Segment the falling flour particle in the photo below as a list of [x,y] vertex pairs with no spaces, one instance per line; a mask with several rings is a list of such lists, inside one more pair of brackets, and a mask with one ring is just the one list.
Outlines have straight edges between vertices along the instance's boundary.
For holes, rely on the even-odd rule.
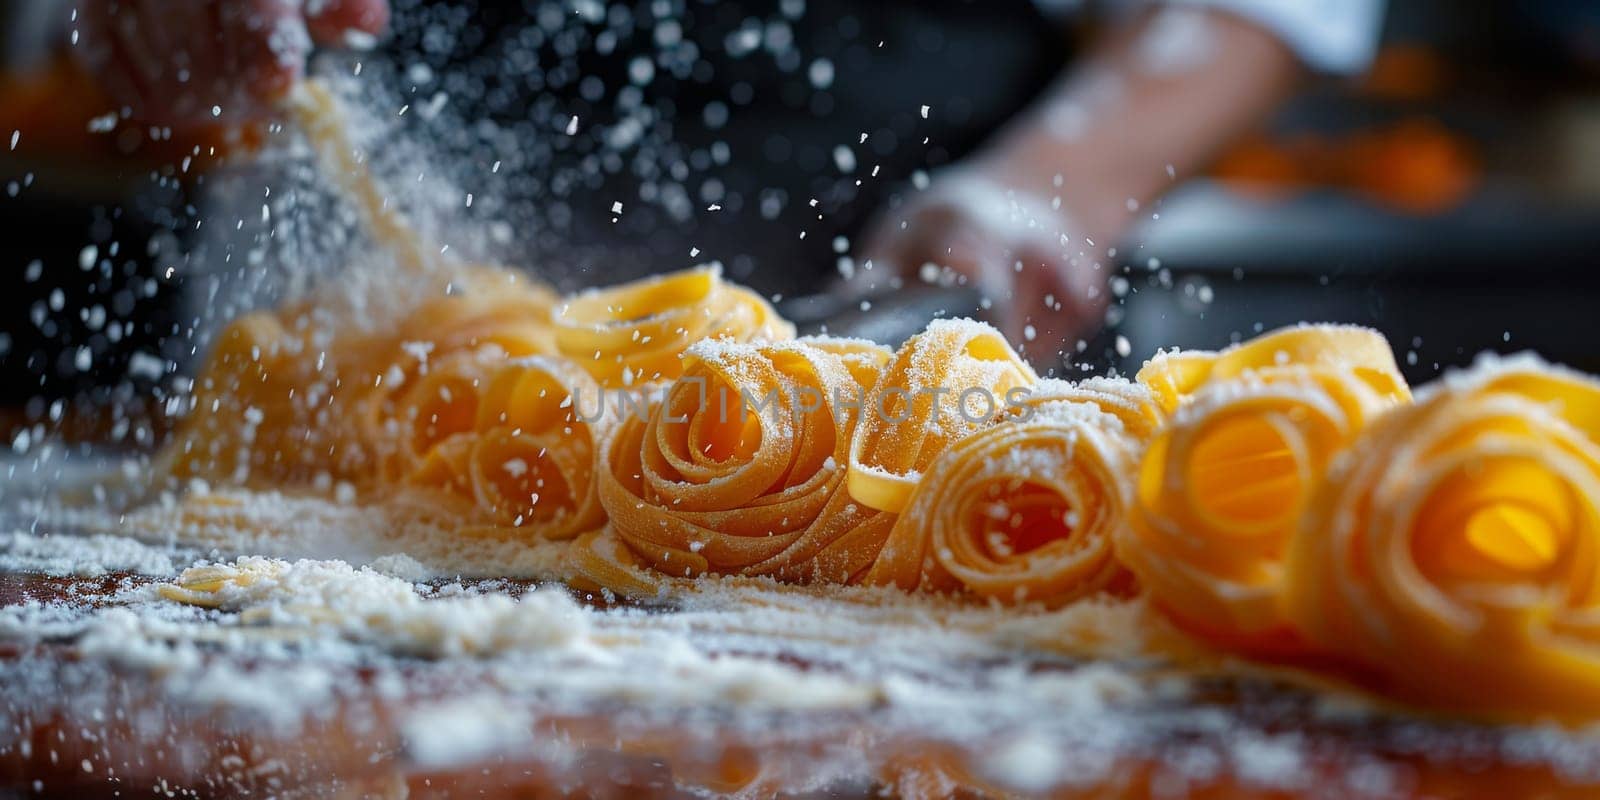
[[833,156],[836,167],[843,173],[850,173],[855,171],[857,164],[856,158],[854,152],[848,147],[844,145],[837,145],[833,152]]
[[344,42],[350,49],[358,51],[369,51],[375,49],[379,43],[377,37],[364,31],[352,29],[344,31]]
[[808,76],[813,87],[819,90],[826,90],[832,85],[835,75],[834,65],[829,59],[819,58],[811,64],[808,70]]
[[136,351],[129,357],[128,370],[128,376],[150,380],[156,380],[166,373],[167,361],[143,351]]

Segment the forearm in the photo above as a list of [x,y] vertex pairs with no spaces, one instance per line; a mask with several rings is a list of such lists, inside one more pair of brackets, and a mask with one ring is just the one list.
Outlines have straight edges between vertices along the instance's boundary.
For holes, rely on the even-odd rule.
[[1305,72],[1292,52],[1264,29],[1220,11],[1176,10],[1145,14],[1109,37],[1026,114],[1005,130],[971,164],[996,181],[1058,206],[1072,228],[1104,247],[1124,232],[1140,209],[1178,179],[1201,168],[1229,141],[1256,124],[1296,86]]

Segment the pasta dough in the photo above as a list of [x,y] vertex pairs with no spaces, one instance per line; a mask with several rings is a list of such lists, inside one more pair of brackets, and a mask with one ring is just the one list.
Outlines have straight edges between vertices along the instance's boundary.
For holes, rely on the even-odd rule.
[[1142,383],[1157,375],[1155,394],[1177,410],[1172,422],[1153,439],[1138,468],[1132,524],[1122,530],[1119,551],[1156,603],[1185,629],[1221,645],[1250,652],[1292,653],[1303,647],[1282,611],[1283,559],[1307,501],[1328,463],[1373,419],[1407,396],[1405,384],[1385,366],[1394,364],[1380,335],[1359,329],[1303,327],[1272,333],[1220,354],[1188,354],[1185,361],[1140,372]]
[[1600,711],[1600,492],[1600,384],[1585,376],[1550,368],[1530,357],[1507,361],[1487,360],[1468,373],[1441,380],[1412,407],[1397,412],[1364,433],[1351,452],[1330,470],[1302,522],[1288,561],[1289,609],[1308,639],[1373,675],[1375,684],[1397,696],[1439,707],[1523,718],[1548,716],[1591,721]]

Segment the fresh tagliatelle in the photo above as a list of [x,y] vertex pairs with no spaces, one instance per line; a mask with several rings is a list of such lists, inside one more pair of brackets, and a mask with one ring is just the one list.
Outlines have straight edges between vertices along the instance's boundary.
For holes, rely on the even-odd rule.
[[162,471],[183,479],[206,479],[244,485],[285,483],[326,469],[319,464],[329,449],[337,449],[333,424],[308,397],[320,385],[315,372],[307,368],[307,338],[294,335],[278,316],[260,311],[235,320],[219,334],[195,382],[190,412],[161,454]]
[[1166,411],[1173,412],[1205,385],[1237,378],[1247,373],[1275,367],[1296,366],[1351,374],[1369,385],[1381,395],[1403,397],[1410,394],[1387,341],[1378,331],[1358,326],[1319,324],[1294,326],[1275,330],[1220,351],[1163,351],[1147,362],[1137,375],[1138,382],[1148,387]]
[[[436,487],[470,502],[488,528],[551,539],[569,539],[603,524],[605,517],[599,503],[595,475],[595,448],[609,436],[616,419],[616,406],[606,404],[598,387],[586,372],[569,361],[553,357],[535,356],[503,362],[486,371],[478,358],[430,373],[447,377],[419,384],[424,403],[433,403],[440,412],[413,412],[407,415],[416,440],[428,444],[408,447],[411,464],[404,477],[407,485]],[[435,427],[447,420],[452,424],[448,431]]]
[[726,338],[738,341],[783,340],[793,338],[795,329],[758,295],[748,289],[722,281],[720,268],[707,266],[577,294],[566,299],[555,314],[556,340],[560,353],[582,365],[606,388],[672,380],[682,373],[680,354],[689,346],[704,340]]
[[1371,673],[1374,684],[1395,696],[1440,708],[1519,718],[1551,717],[1591,723],[1600,713],[1600,382],[1523,357],[1504,361],[1488,358],[1468,372],[1436,383],[1414,406],[1395,412],[1365,432],[1320,486],[1295,539],[1286,574],[1291,616],[1306,637],[1328,652]]
[[355,412],[365,440],[379,459],[382,476],[394,481],[409,473],[436,443],[473,426],[477,398],[488,376],[508,359],[551,353],[553,345],[549,319],[552,297],[542,288],[518,291],[515,285],[461,295],[447,295],[424,303],[401,322],[393,346],[380,363],[366,368],[374,374],[373,385],[362,396]]
[[[1370,339],[1378,334],[1357,329],[1303,327],[1269,334],[1215,358],[1225,366],[1185,386],[1173,418],[1152,440],[1138,469],[1131,524],[1122,530],[1121,554],[1156,603],[1185,628],[1220,644],[1249,652],[1293,652],[1300,644],[1282,609],[1283,559],[1307,502],[1327,466],[1371,421],[1410,396],[1384,344],[1382,353]],[[1359,358],[1345,361],[1338,353],[1359,343]]]
[[1061,400],[1030,407],[1024,418],[1006,419],[962,439],[938,456],[917,485],[865,581],[870,584],[891,584],[905,589],[960,590],[1006,602],[1036,601],[1057,605],[1111,589],[1128,590],[1133,582],[1113,551],[1113,535],[1125,522],[1130,495],[1127,485],[1137,454],[1137,443],[1118,419],[1093,403]]
[[310,303],[244,315],[223,330],[197,380],[193,408],[166,451],[167,470],[175,476],[254,486],[330,488],[344,483],[366,492],[397,476],[395,462],[414,456],[419,431],[448,429],[454,423],[448,385],[436,382],[420,392],[434,364],[476,360],[487,370],[499,359],[549,352],[553,345],[549,320],[554,294],[534,281],[496,270],[482,270],[451,286],[452,292],[425,301],[404,312],[391,330],[342,325]]
[[1123,436],[1131,438],[1137,452],[1141,453],[1150,440],[1166,422],[1169,415],[1154,393],[1143,384],[1121,378],[1109,378],[1096,376],[1075,382],[1052,378],[1039,381],[1027,393],[1019,395],[1008,409],[1015,416],[1026,416],[1044,405],[1062,402],[1087,403],[1118,419]]
[[[765,581],[856,586],[873,602],[887,589],[1009,608],[1140,601],[1138,618],[1191,647],[1320,670],[1435,709],[1589,722],[1600,714],[1600,382],[1530,359],[1488,362],[1412,396],[1384,337],[1361,327],[1308,324],[1269,333],[1222,350],[1158,353],[1133,380],[1042,380],[993,327],[969,320],[937,320],[895,351],[865,340],[801,336],[756,294],[704,267],[560,298],[538,283],[497,270],[473,270],[379,325],[345,326],[310,302],[239,318],[222,333],[195,383],[193,408],[160,458],[164,475],[351,503],[424,536],[493,537],[488,544],[537,555],[539,575],[612,597],[652,598],[721,575],[734,587]],[[218,496],[197,491],[185,501],[199,520],[231,514]],[[210,578],[202,573],[164,596],[204,605]]]
[[924,470],[950,445],[987,424],[1029,391],[1039,378],[993,327],[969,320],[937,320],[903,344],[865,399],[862,421],[849,444],[849,493],[857,502],[878,510],[897,512],[906,505]]
[[[853,373],[839,350],[860,351],[861,345],[836,346],[825,339],[758,344],[705,341],[688,349],[683,372],[645,416],[634,415],[622,420],[598,462],[600,497],[609,518],[609,531],[632,555],[631,562],[644,563],[666,576],[685,577],[704,573],[770,575],[789,580],[845,582],[872,560],[891,519],[852,501],[844,491],[845,456],[859,413],[862,373]],[[605,574],[590,574],[589,579],[606,586]]]

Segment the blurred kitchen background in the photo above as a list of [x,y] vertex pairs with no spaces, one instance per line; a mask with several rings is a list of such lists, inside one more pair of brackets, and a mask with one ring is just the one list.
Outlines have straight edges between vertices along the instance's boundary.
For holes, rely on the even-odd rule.
[[1221,158],[1208,177],[1174,192],[1138,237],[1125,274],[1138,292],[1127,297],[1120,329],[1132,344],[1134,368],[1154,344],[1212,347],[1229,339],[1300,320],[1335,320],[1372,325],[1387,334],[1410,380],[1418,383],[1481,352],[1531,349],[1585,370],[1600,370],[1594,302],[1600,298],[1600,4],[1578,0],[1489,3],[1443,0],[1396,0],[1389,5],[1383,46],[1371,73],[1355,83],[1327,86],[1294,101],[1268,127]]
[[[1149,209],[1152,217],[1120,246],[1109,327],[1081,353],[1082,368],[1133,370],[1159,346],[1215,347],[1297,320],[1370,324],[1388,335],[1410,380],[1421,382],[1483,350],[1533,350],[1580,368],[1600,371],[1596,300],[1600,300],[1600,4],[1580,0],[1486,3],[1463,0],[1391,0],[1380,55],[1367,77],[1321,84],[1293,102],[1268,125],[1224,154],[1208,172]],[[159,432],[143,426],[195,362],[195,318],[231,313],[230,278],[261,268],[254,249],[219,242],[206,227],[255,226],[272,181],[237,165],[200,177],[212,163],[251,146],[236,132],[214,130],[178,140],[168,131],[127,126],[85,97],[71,72],[49,68],[55,56],[40,50],[0,80],[0,374],[6,436],[86,415],[88,433],[142,444]],[[516,132],[503,118],[532,116],[540,129],[559,129],[569,115],[564,108],[507,108],[481,70],[497,42],[473,33],[474,8],[405,1],[396,5],[397,31],[369,68],[391,70],[421,110],[446,91],[450,108],[432,110],[457,134],[430,144],[500,174],[500,156],[471,155],[486,142],[536,165],[560,160],[542,144],[502,141]],[[520,198],[486,193],[477,206],[497,219],[480,245],[490,256],[540,265],[560,278],[583,280],[570,263],[596,257],[559,223],[570,214],[547,191],[581,172],[547,175]],[[984,93],[955,83],[959,76],[931,76],[925,96],[955,107]],[[1051,78],[1053,64],[1015,64],[1018,81],[993,93],[1027,94]],[[626,72],[628,60],[591,52],[577,62],[598,72]],[[798,257],[834,259],[829,236],[793,246]],[[426,148],[390,152],[403,169],[425,170]],[[538,64],[517,64],[524,91],[539,92]],[[13,29],[4,45],[12,56],[37,46]],[[636,133],[671,156],[670,130]],[[684,150],[671,158],[716,164],[715,150]],[[653,258],[637,238],[616,262]],[[939,153],[903,147],[905,161],[939,161]],[[805,219],[809,211],[796,200],[776,225]],[[521,224],[519,202],[539,209],[539,223]],[[674,252],[659,270],[687,266],[688,254]],[[549,32],[534,49],[564,46]],[[97,415],[109,403],[127,413]]]

